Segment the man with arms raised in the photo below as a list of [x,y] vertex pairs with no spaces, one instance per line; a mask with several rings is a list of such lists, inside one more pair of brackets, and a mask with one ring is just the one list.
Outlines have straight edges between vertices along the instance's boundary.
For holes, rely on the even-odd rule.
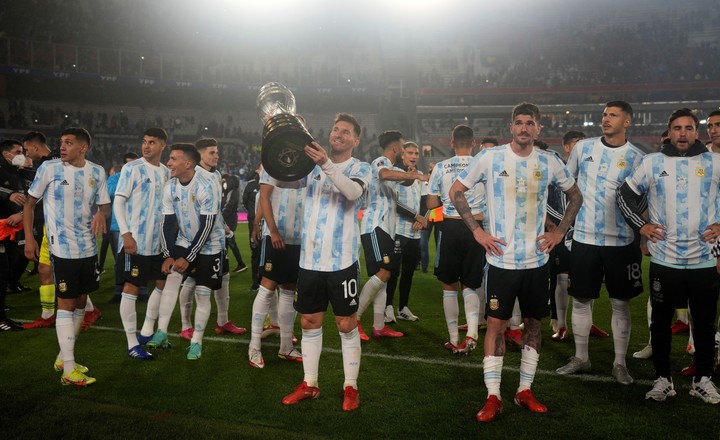
[[[397,181],[403,181],[407,184],[412,184],[416,180],[428,180],[428,176],[417,172],[407,172],[400,170],[393,170],[395,162],[402,158],[404,141],[399,131],[384,131],[377,139],[384,153],[372,162],[371,167],[373,175],[368,189],[366,204],[360,228],[367,270],[370,277],[361,291],[358,312],[358,321],[372,302],[373,306],[373,324],[372,333],[373,337],[402,337],[403,333],[395,331],[385,325],[385,311],[387,299],[386,287],[392,272],[400,265],[400,250],[395,237],[396,217],[398,213],[420,223],[424,227],[427,223],[425,218],[401,203],[397,203]],[[368,339],[359,324],[360,339]]]
[[295,309],[301,313],[303,370],[304,374],[303,382],[290,394],[283,398],[282,404],[291,405],[319,395],[318,372],[323,339],[323,320],[328,304],[332,304],[341,342],[343,365],[345,376],[343,410],[350,411],[357,409],[360,404],[357,382],[360,364],[361,350],[360,336],[357,327],[357,314],[359,287],[359,230],[357,219],[361,198],[371,179],[370,165],[352,157],[352,152],[360,143],[361,127],[352,115],[341,113],[336,116],[329,138],[330,155],[316,142],[305,147],[305,152],[317,165],[310,174],[298,183],[306,187],[301,244],[300,264]]

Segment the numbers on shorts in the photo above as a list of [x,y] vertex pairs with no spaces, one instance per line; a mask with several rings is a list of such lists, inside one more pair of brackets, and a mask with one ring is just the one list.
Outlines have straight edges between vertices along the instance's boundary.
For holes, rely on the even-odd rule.
[[641,267],[639,263],[633,263],[626,266],[628,270],[628,279],[632,280],[636,280],[641,278]]
[[213,272],[219,273],[220,272],[221,262],[220,258],[215,258],[215,263],[213,266]]
[[344,293],[344,298],[347,299],[348,297],[353,298],[357,296],[358,290],[358,284],[356,279],[349,279],[351,280],[346,280],[342,282]]

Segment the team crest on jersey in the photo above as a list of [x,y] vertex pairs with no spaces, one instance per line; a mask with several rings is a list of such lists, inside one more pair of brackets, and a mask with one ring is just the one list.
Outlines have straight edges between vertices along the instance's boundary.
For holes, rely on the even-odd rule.
[[131,273],[130,273],[132,277],[138,277],[139,275],[139,269],[138,267],[134,267],[131,269]]
[[702,167],[697,167],[695,171],[696,176],[699,177],[705,177],[706,173],[705,174],[705,169]]
[[62,281],[59,283],[58,284],[58,289],[63,293],[67,292],[67,286],[66,282]]
[[491,310],[495,311],[499,309],[500,305],[499,304],[499,300],[496,298],[494,297],[490,299],[489,304]]
[[266,261],[264,268],[266,272],[271,272],[272,270],[273,265],[272,262],[268,261],[267,263]]
[[533,175],[535,180],[540,181],[542,178],[542,172],[536,165],[534,171],[533,170]]
[[388,255],[383,255],[383,259],[382,259],[384,264],[388,264],[390,263],[390,259]]
[[94,179],[90,178],[88,183],[90,188],[93,188],[95,185],[95,183]]
[[625,169],[627,166],[627,161],[623,160],[625,159],[619,159],[617,163],[617,167],[620,169]]

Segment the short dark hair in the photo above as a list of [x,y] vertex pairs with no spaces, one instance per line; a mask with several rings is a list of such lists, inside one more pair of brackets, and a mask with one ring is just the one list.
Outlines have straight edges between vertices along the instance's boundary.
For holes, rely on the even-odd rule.
[[497,138],[491,137],[486,137],[482,138],[480,143],[483,144],[489,143],[495,146],[498,146],[499,144],[499,140],[498,142]]
[[394,130],[388,130],[390,131],[385,131],[381,133],[378,137],[378,141],[381,148],[386,149],[389,145],[402,139],[403,137],[402,133],[398,131]]
[[91,145],[91,137],[89,132],[85,128],[79,127],[70,127],[65,129],[61,132],[60,136],[72,135],[76,137],[78,140],[83,141],[88,145],[88,149]]
[[216,139],[212,138],[200,138],[202,139],[198,139],[195,143],[195,148],[200,151],[204,150],[209,147],[215,146],[216,148],[218,145],[218,143]]
[[583,139],[587,136],[582,132],[573,130],[566,132],[563,137],[562,142],[564,146],[572,141],[577,139],[578,140]]
[[36,131],[32,131],[28,133],[23,137],[23,143],[36,141],[40,143],[45,144],[47,143],[45,135],[43,133]]
[[338,113],[335,117],[333,124],[335,124],[340,121],[348,122],[353,125],[356,136],[360,138],[361,132],[361,127],[357,119],[353,115],[346,113]]
[[127,152],[123,157],[124,161],[127,161],[127,159],[135,160],[139,158],[139,157],[136,153],[132,152]]
[[152,127],[147,129],[146,129],[144,133],[143,134],[144,136],[148,136],[155,137],[165,142],[167,142],[168,138],[167,132],[162,128],[156,127]]
[[4,152],[12,150],[16,145],[20,145],[22,148],[22,144],[20,141],[13,139],[7,139],[0,142],[0,151]]
[[474,131],[470,126],[460,124],[453,128],[452,135],[452,141],[459,144],[464,144],[471,143],[474,138]]
[[540,112],[538,107],[534,104],[525,102],[521,102],[513,108],[512,113],[512,120],[514,121],[515,118],[520,115],[527,115],[532,117],[539,122],[540,118]]
[[200,159],[200,154],[194,144],[188,143],[177,143],[170,146],[170,151],[179,151],[183,152],[186,157],[187,158],[192,161],[196,164],[200,163],[201,157]]
[[720,116],[720,110],[715,110],[711,112],[707,117],[708,118],[715,116]]
[[683,108],[676,110],[672,113],[668,119],[668,130],[671,126],[672,122],[681,117],[689,117],[693,119],[696,130],[699,124],[699,120],[693,111],[688,108]]
[[633,110],[630,104],[624,101],[620,100],[614,100],[616,101],[611,101],[607,103],[606,103],[605,107],[617,107],[629,115],[632,120],[633,116]]

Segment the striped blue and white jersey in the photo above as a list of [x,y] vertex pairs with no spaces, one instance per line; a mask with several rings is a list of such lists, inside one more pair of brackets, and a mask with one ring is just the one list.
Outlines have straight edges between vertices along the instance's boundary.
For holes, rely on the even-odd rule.
[[[197,165],[195,170],[200,172],[205,173],[206,177],[213,182],[216,196],[221,201],[220,205],[222,206],[222,179],[222,175],[219,170],[212,171],[205,170],[201,165]],[[219,212],[215,219],[217,223],[214,227],[222,229],[224,236],[226,224],[224,219],[221,213],[222,207],[221,207]],[[226,248],[226,243],[224,239],[221,244],[224,251]]]
[[599,246],[626,246],[634,241],[634,232],[625,220],[616,203],[616,190],[641,160],[644,153],[627,141],[623,146],[613,148],[604,144],[601,137],[580,140],[574,147],[569,157],[567,167],[576,180],[583,197],[583,203],[576,217],[574,228],[574,240],[582,243]]
[[380,170],[385,169],[392,170],[394,166],[392,162],[385,156],[380,156],[371,163],[372,175],[365,198],[363,217],[360,228],[361,234],[371,233],[377,227],[381,228],[390,235],[393,239],[395,235],[395,228],[397,213],[396,200],[397,196],[398,182],[380,180],[379,174]]
[[[220,212],[221,200],[217,195],[214,178],[209,172],[199,172],[197,170],[191,181],[185,185],[181,184],[177,178],[171,178],[165,186],[163,196],[163,215],[176,215],[179,229],[175,244],[188,249],[199,230],[200,215],[213,215],[221,218]],[[207,225],[203,234],[208,237],[200,249],[190,249],[191,254],[213,255],[221,252],[224,248],[225,234],[223,222],[214,221],[212,225]]]
[[56,257],[68,259],[78,259],[91,257],[97,255],[96,238],[91,229],[93,214],[92,209],[94,205],[110,204],[105,171],[101,166],[87,160],[84,166],[79,168],[57,159],[42,162],[28,191],[29,195],[37,199],[43,199],[45,226],[50,253]]
[[666,238],[655,243],[648,241],[647,245],[653,261],[668,265],[686,266],[710,262],[715,259],[711,254],[711,244],[702,241],[700,237],[709,225],[720,221],[720,199],[718,193],[720,182],[720,154],[706,153],[690,157],[671,157],[661,153],[653,153],[644,157],[626,181],[636,194],[647,194],[649,222],[667,227]]
[[[299,245],[301,242],[304,196],[305,188],[288,188],[280,186],[281,184],[264,170],[260,174],[259,183],[272,186],[273,190],[269,200],[272,207],[272,214],[278,230],[278,232],[287,245]],[[263,236],[271,234],[266,222],[263,222],[262,231]]]
[[[348,268],[359,260],[360,233],[357,219],[362,199],[352,201],[345,198],[321,169],[317,165],[310,174],[301,181],[301,185],[306,185],[301,243],[300,267],[307,270],[326,272],[333,272]],[[344,162],[335,164],[349,178],[362,181],[366,189],[371,177],[371,169],[370,165],[355,158],[352,158]]]
[[564,163],[554,154],[534,149],[528,157],[520,157],[511,150],[510,144],[481,150],[470,166],[458,176],[457,180],[470,189],[478,183],[485,188],[487,206],[484,224],[488,233],[505,241],[508,245],[500,247],[504,253],[499,256],[487,255],[488,263],[499,268],[515,270],[537,268],[547,263],[549,256],[538,249],[537,237],[543,234],[547,209],[547,201],[549,186],[555,182],[563,191],[568,191],[575,183]]
[[[434,195],[439,197],[442,203],[443,211],[443,215],[457,217],[459,216],[449,195],[449,190],[456,179],[471,163],[475,159],[471,156],[455,156],[451,158],[437,163],[431,174],[430,181],[429,195]],[[469,190],[464,193],[473,215],[477,215],[483,213],[485,196],[484,189],[481,185],[468,186]]]
[[[420,208],[420,200],[423,182],[418,180],[414,180],[412,185],[408,186],[402,185],[398,185],[397,199],[398,203],[408,207],[414,212],[419,212]],[[416,231],[411,228],[416,221],[399,214],[396,217],[396,227],[395,234],[414,239],[420,238],[420,231]],[[395,170],[404,171],[403,169],[395,167]],[[417,171],[420,175],[423,172]]]
[[[114,214],[118,217],[122,216],[129,230],[120,231],[120,236],[130,231],[137,244],[137,254],[146,256],[161,254],[162,216],[162,207],[163,187],[170,177],[170,173],[167,167],[162,164],[156,166],[149,163],[142,157],[123,166],[116,188],[115,195],[126,199],[124,212],[120,211],[118,205],[114,205]],[[122,249],[123,241],[121,236],[117,249]]]

